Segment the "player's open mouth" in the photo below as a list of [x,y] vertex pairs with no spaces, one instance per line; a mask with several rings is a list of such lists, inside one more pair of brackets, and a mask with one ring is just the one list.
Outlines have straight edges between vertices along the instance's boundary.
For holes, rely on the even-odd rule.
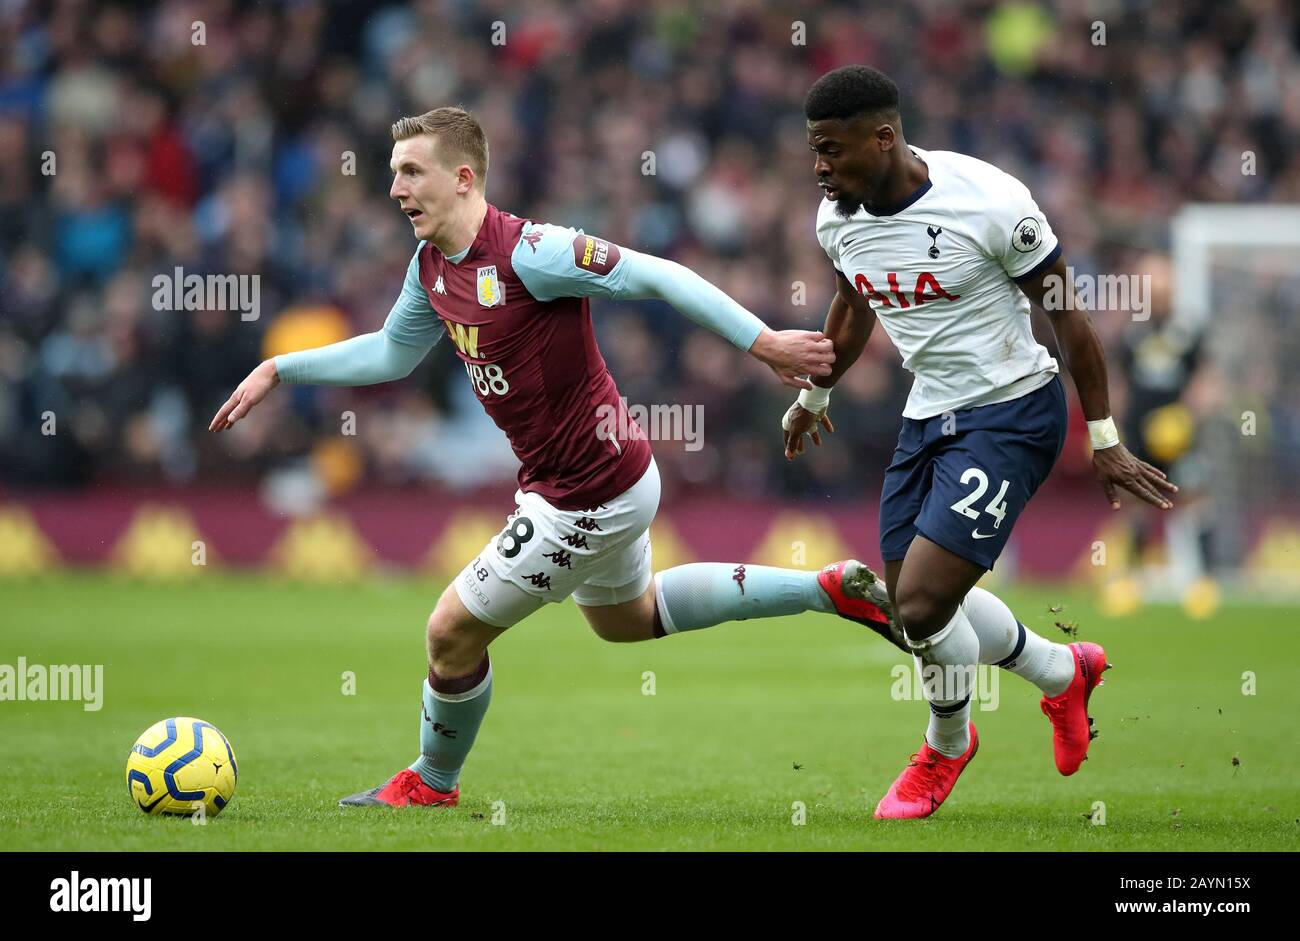
[[834,199],[838,197],[839,190],[835,187],[823,181],[817,185],[822,189],[827,199]]
[[415,209],[406,209],[404,211],[409,218],[414,221],[421,217],[423,214],[421,210]]

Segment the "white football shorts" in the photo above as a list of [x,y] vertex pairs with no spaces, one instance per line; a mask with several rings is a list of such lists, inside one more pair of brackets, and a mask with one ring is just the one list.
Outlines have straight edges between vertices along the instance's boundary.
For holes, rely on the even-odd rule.
[[548,602],[558,603],[571,595],[579,605],[596,606],[619,604],[640,597],[653,578],[649,529],[660,500],[660,476],[653,458],[641,478],[629,489],[600,506],[574,511],[557,509],[536,493],[515,492],[516,510],[509,516],[505,527],[457,576],[454,583],[460,599],[474,617],[499,629],[513,626]]

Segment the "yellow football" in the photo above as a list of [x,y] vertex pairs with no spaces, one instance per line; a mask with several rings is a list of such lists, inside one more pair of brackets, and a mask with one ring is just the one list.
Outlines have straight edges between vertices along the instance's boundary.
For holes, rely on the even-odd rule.
[[132,748],[127,760],[126,781],[130,797],[143,813],[154,815],[214,816],[227,806],[234,794],[238,773],[234,750],[227,738],[210,723],[191,717],[177,717],[159,721],[141,735]]

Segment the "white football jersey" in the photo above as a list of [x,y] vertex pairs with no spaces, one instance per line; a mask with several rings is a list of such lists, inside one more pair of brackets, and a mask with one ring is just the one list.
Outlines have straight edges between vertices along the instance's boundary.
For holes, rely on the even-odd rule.
[[1061,254],[1055,235],[1025,185],[987,162],[957,153],[910,148],[929,167],[929,180],[900,205],[879,216],[862,207],[850,220],[836,215],[833,202],[823,199],[817,218],[817,238],[834,265],[867,300],[915,378],[903,416],[922,420],[948,411],[1008,401],[1047,384],[1058,371],[1056,360],[1032,337],[1029,302],[1012,279],[1043,272]]

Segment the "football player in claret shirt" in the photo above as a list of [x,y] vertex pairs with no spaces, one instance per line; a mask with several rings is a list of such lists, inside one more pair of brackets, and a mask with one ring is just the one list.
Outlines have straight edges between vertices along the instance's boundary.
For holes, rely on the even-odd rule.
[[409,218],[419,242],[400,295],[382,330],[321,348],[278,356],[259,365],[220,408],[209,429],[220,432],[237,422],[279,382],[355,386],[405,378],[444,333],[450,337],[477,397],[508,438],[521,464],[515,510],[500,534],[466,565],[441,597],[427,623],[428,676],[424,686],[419,759],[385,784],[343,799],[343,805],[453,805],[458,801],[460,772],[490,702],[493,678],[486,647],[497,637],[547,603],[572,596],[596,634],[609,641],[639,641],[743,619],[819,611],[853,619],[902,644],[891,626],[882,587],[866,566],[848,559],[816,573],[731,563],[697,563],[653,574],[648,529],[659,503],[660,481],[649,443],[632,420],[595,343],[588,298],[658,298],[767,364],[786,385],[807,389],[806,376],[828,376],[834,358],[830,341],[816,331],[773,331],[719,289],[684,267],[565,227],[537,223],[506,213],[485,201],[488,144],[476,119],[459,108],[442,108],[394,123],[391,196]]
[[1055,461],[1065,441],[1067,408],[1057,363],[1030,331],[1030,300],[1045,307],[1074,380],[1092,438],[1094,469],[1113,508],[1119,509],[1119,487],[1164,510],[1176,488],[1160,470],[1136,458],[1120,443],[1110,412],[1105,359],[1087,312],[1074,303],[1061,246],[1027,187],[1003,171],[968,155],[910,147],[903,137],[898,90],[890,78],[867,66],[846,66],[826,74],[813,85],[804,101],[808,140],[822,194],[815,234],[833,266],[837,289],[824,326],[837,355],[829,376],[817,375],[782,420],[788,459],[802,452],[804,435],[834,430],[826,417],[830,388],[859,357],[878,319],[914,377],[897,446],[882,487],[880,538],[887,590],[910,647],[920,659],[931,716],[922,748],[875,808],[877,818],[925,817],[942,803],[979,746],[969,707],[977,664],[995,664],[1028,679],[1042,690],[1041,708],[1051,722],[1057,769],[1072,775],[1085,758],[1091,736],[1088,700],[1108,663],[1099,644],[1055,644],[1029,631],[995,595],[975,585],[999,556],[1020,513]]

